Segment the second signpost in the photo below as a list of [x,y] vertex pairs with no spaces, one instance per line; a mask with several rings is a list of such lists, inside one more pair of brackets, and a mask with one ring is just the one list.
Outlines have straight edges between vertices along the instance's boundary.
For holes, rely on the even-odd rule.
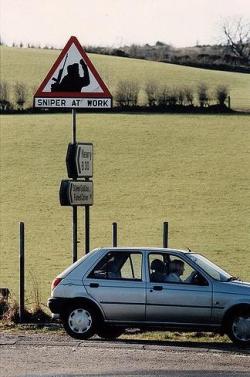
[[[75,110],[72,110],[72,126],[73,130],[72,135],[72,143],[69,143],[66,158],[66,162],[68,177],[73,179],[67,180],[62,180],[61,182],[59,194],[61,206],[72,206],[73,215],[72,222],[72,230],[73,234],[72,241],[73,242],[72,249],[72,260],[74,263],[77,259],[77,206],[85,206],[85,252],[88,253],[90,248],[90,225],[89,208],[93,203],[93,182],[89,179],[93,177],[93,144],[89,143],[76,143],[76,115]],[[79,178],[84,178],[84,180],[79,180]]]

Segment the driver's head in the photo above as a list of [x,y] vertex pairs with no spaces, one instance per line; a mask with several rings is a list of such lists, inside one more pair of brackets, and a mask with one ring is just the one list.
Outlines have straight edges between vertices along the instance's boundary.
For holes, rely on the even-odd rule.
[[184,272],[184,262],[178,259],[176,259],[172,261],[171,260],[169,268],[170,272],[177,273],[178,275],[182,275]]

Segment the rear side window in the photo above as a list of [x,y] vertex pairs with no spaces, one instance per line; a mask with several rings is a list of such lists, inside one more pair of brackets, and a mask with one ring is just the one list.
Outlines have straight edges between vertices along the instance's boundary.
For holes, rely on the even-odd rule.
[[110,252],[98,262],[87,278],[98,279],[133,280],[142,280],[142,254],[135,252]]

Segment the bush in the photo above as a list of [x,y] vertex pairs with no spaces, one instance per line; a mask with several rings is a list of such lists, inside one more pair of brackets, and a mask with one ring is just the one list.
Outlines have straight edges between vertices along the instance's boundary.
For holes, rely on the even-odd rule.
[[185,94],[184,89],[180,88],[178,88],[177,90],[176,88],[177,101],[179,105],[184,105],[185,98]]
[[184,90],[185,103],[188,105],[193,106],[194,96],[193,89],[189,87],[184,87],[183,92]]
[[198,100],[201,108],[202,107],[207,106],[208,104],[209,99],[208,94],[208,88],[206,84],[204,83],[200,83],[198,86]]
[[178,90],[176,88],[172,88],[169,94],[169,100],[168,98],[169,104],[169,106],[173,107],[176,106],[176,105],[178,101]]
[[229,95],[229,91],[227,86],[223,85],[220,85],[216,88],[215,93],[215,97],[217,101],[217,102],[220,106],[224,106],[225,105],[225,101],[228,97]]
[[24,105],[27,100],[28,95],[28,91],[27,87],[24,83],[20,82],[16,82],[14,86],[14,92],[16,104],[17,104],[19,109],[23,110]]
[[162,86],[157,90],[157,93],[156,97],[158,106],[162,107],[166,107],[169,103],[169,88],[166,86]]
[[0,81],[0,110],[2,111],[6,111],[10,109],[11,105],[9,99],[9,86],[7,82],[5,81]]
[[137,82],[123,80],[119,82],[118,83],[115,95],[115,99],[117,104],[122,107],[127,106],[136,106],[138,102],[139,86]]
[[157,93],[158,89],[156,83],[152,81],[148,81],[145,86],[145,91],[147,98],[147,103],[151,108],[151,106],[155,106],[157,101]]

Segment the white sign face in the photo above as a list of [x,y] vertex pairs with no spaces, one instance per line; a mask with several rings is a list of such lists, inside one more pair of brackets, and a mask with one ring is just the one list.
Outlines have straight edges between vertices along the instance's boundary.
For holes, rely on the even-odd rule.
[[43,98],[35,97],[34,100],[34,106],[37,108],[92,108],[111,108],[112,106],[112,102],[111,98],[56,98],[58,97],[52,98]]
[[[69,91],[76,92],[76,91],[88,93],[103,93],[103,90],[92,72],[88,67],[87,63],[74,43],[72,43],[67,52],[65,57],[53,73],[52,78],[51,76],[42,91],[45,93],[53,92],[53,85],[55,85],[55,80],[62,71],[60,82],[57,89],[60,89],[60,84],[62,87],[60,91]],[[70,85],[66,81],[70,71],[68,69],[77,68],[77,72],[75,73],[73,72],[70,77],[71,81]],[[88,74],[88,80],[85,79],[84,83],[84,77]],[[76,78],[78,78],[79,83],[77,86]],[[63,85],[64,81],[66,84]]]
[[92,177],[93,175],[93,146],[92,144],[78,143],[77,145],[76,158],[77,176],[80,177]]
[[87,205],[93,205],[93,182],[91,181],[87,182],[81,181],[71,181],[69,187],[69,194],[68,192],[70,205],[82,206]]

